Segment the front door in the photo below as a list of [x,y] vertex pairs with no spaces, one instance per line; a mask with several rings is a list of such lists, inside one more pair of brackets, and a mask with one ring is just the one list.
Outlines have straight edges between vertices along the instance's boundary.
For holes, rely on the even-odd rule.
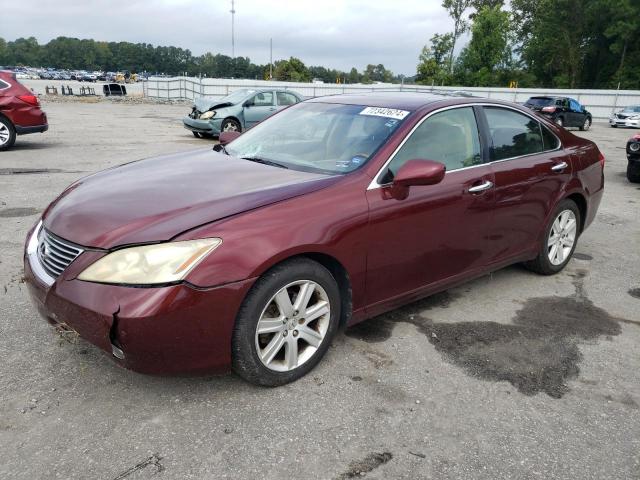
[[[410,292],[419,294],[430,286],[445,283],[473,270],[479,269],[486,263],[487,237],[493,203],[493,176],[490,165],[484,163],[474,107],[456,107],[431,114],[413,131],[367,191],[370,215],[367,269],[367,303],[371,306],[370,313],[376,313],[376,305],[385,304]],[[445,164],[447,172],[441,183],[428,186],[411,186],[407,199],[397,199],[390,196],[392,178],[401,166],[410,159],[422,159],[438,161]]]
[[245,129],[250,128],[266,118],[276,111],[274,92],[270,91],[259,92],[246,102],[243,111],[245,123]]

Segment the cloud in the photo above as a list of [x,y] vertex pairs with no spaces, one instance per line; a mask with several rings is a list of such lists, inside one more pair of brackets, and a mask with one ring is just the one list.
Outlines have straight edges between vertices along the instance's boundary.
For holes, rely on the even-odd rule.
[[[274,60],[296,56],[309,65],[319,65],[347,70],[354,66],[362,71],[368,63],[383,64],[396,73],[414,74],[420,49],[434,33],[443,33],[451,30],[451,22],[439,1],[411,0],[388,1],[338,0],[298,0],[294,1],[236,0],[236,55],[249,57],[255,63],[269,63],[269,39],[273,38]],[[65,36],[100,40],[141,42],[187,48],[197,55],[207,52],[231,54],[231,2],[227,0],[168,0],[146,1],[135,0],[85,1],[59,0],[24,0],[3,5],[0,20],[0,34],[7,40],[34,35],[42,44],[58,36]]]

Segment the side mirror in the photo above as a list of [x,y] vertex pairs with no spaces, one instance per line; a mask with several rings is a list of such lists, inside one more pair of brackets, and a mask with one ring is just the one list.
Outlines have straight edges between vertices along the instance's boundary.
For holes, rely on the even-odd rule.
[[254,105],[254,101],[252,100],[248,100],[244,102],[243,106],[246,108],[248,108]]
[[235,131],[224,131],[219,134],[219,141],[220,145],[225,146],[241,135],[241,132]]
[[445,165],[439,162],[421,159],[411,159],[401,166],[394,178],[391,190],[391,197],[402,200],[408,197],[409,189],[412,186],[434,185],[440,183],[444,178],[446,169]]

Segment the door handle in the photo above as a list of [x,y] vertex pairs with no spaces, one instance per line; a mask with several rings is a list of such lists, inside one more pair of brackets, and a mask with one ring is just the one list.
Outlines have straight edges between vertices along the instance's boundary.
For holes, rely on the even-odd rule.
[[470,193],[479,193],[487,190],[493,187],[494,184],[490,181],[489,182],[488,180],[483,183],[469,188],[468,191]]
[[563,161],[563,162],[557,164],[551,167],[551,170],[555,172],[560,172],[567,168],[568,166],[568,164],[567,163]]

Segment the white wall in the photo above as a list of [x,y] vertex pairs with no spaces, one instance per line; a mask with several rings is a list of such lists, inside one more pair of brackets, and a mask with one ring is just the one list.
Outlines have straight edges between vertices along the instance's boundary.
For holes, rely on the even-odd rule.
[[143,83],[144,95],[151,98],[192,100],[199,97],[221,97],[239,88],[262,88],[273,87],[290,89],[309,97],[346,93],[381,91],[416,91],[420,92],[463,91],[477,96],[518,102],[523,104],[530,96],[541,95],[556,95],[573,97],[586,107],[592,114],[595,119],[607,119],[612,112],[624,106],[640,104],[640,91],[545,89],[520,89],[473,87],[431,87],[415,85],[382,84],[368,85],[346,85],[247,80],[222,79],[185,77],[157,78],[153,77]]

